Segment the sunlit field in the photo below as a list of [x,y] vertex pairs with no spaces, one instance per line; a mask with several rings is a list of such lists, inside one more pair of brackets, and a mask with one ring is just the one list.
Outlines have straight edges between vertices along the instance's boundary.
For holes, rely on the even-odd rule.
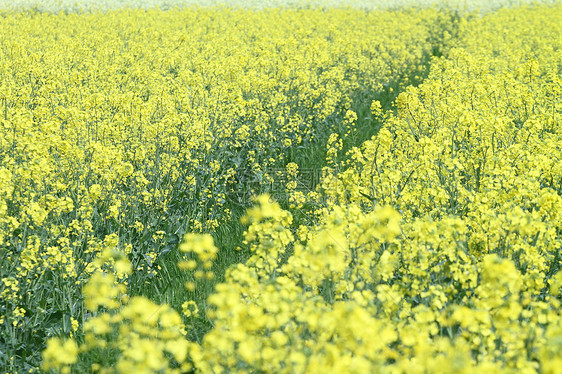
[[141,373],[562,373],[562,6],[561,2],[493,1],[283,1],[222,3],[207,1],[0,1],[0,373],[60,372]]

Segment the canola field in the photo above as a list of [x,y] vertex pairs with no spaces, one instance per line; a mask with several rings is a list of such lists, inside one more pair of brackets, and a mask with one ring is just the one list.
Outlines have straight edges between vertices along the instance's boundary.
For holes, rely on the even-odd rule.
[[562,3],[427,1],[410,6],[405,2],[274,3],[258,6],[212,6],[185,2],[123,4],[100,1],[96,10],[78,2],[0,2],[0,372],[199,373],[562,373]]

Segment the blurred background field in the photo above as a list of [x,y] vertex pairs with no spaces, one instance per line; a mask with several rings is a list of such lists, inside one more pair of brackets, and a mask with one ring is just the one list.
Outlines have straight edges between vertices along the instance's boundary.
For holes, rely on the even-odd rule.
[[[299,8],[316,7],[349,7],[366,10],[385,9],[392,9],[404,7],[434,7],[452,9],[462,11],[488,11],[507,6],[519,6],[536,2],[532,0],[419,0],[303,0],[222,0],[108,0],[93,1],[87,0],[0,0],[0,9],[35,9],[39,11],[55,12],[66,11],[102,10],[104,11],[126,7],[146,9],[153,7],[158,7],[162,9],[167,9],[175,7],[194,6],[229,6],[257,9],[272,7],[295,7]],[[542,0],[541,3],[555,3],[557,0]]]

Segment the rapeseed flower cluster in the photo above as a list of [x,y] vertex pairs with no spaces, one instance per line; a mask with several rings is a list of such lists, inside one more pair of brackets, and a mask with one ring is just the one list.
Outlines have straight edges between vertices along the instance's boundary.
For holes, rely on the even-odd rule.
[[[126,268],[130,271],[131,266],[128,259],[124,259],[118,252],[113,251],[105,259],[113,258],[113,266],[107,266],[94,272],[83,289],[84,304],[88,312],[87,318],[82,327],[83,331],[79,344],[73,339],[51,338],[42,354],[43,360],[41,368],[44,370],[57,369],[64,373],[76,370],[106,373],[117,371],[122,373],[131,372],[150,373],[162,371],[177,373],[188,371],[192,368],[188,354],[192,345],[186,338],[187,333],[181,315],[167,304],[159,305],[142,296],[129,297],[126,286],[118,282],[113,274],[120,274],[119,268]],[[197,307],[186,301],[184,315],[197,313]],[[207,237],[202,237],[200,242],[204,242]]]
[[[400,372],[421,371],[458,372],[463,371],[558,372],[562,358],[559,344],[560,302],[558,280],[561,273],[561,238],[560,139],[561,87],[560,76],[560,28],[562,9],[559,5],[503,10],[481,17],[460,19],[457,38],[451,43],[446,57],[433,59],[429,77],[418,87],[409,87],[396,99],[396,113],[388,113],[378,135],[349,152],[346,159],[330,168],[320,188],[329,205],[319,207],[322,225],[314,228],[304,248],[295,243],[293,254],[281,268],[285,277],[298,276],[296,280],[305,295],[321,297],[333,313],[336,303],[362,302],[353,308],[365,308],[393,332],[392,339],[379,350],[376,359],[349,353],[350,360],[366,365],[357,371],[383,371]],[[386,208],[399,215],[399,228],[394,235],[369,234],[367,241],[350,244],[350,240],[371,228],[363,222],[370,215],[380,216]],[[329,345],[322,345],[326,351],[308,351],[306,371],[316,371],[314,364],[328,352]],[[323,233],[330,232],[330,240],[338,243],[339,251],[317,251],[327,243]],[[289,266],[294,263],[312,268],[309,277],[300,268]],[[272,372],[276,369],[259,366],[262,361],[253,361],[250,366]],[[349,319],[332,321],[333,326],[352,325]],[[366,245],[376,246],[368,249],[366,261],[361,258]],[[376,102],[372,105],[373,115],[381,115]],[[327,257],[344,266],[335,269]],[[330,337],[330,344],[344,336]],[[359,327],[353,336],[361,336]],[[395,225],[387,223],[386,231]]]
[[[336,129],[340,118],[352,123],[356,96],[372,95],[384,91],[383,83],[397,86],[402,77],[423,73],[445,15],[434,10],[365,12],[351,9],[271,9],[255,11],[238,8],[185,8],[165,11],[124,9],[105,12],[53,13],[34,11],[1,11],[0,24],[0,247],[0,322],[0,366],[36,369],[45,337],[74,333],[73,321],[84,322],[97,307],[112,310],[121,308],[120,293],[140,294],[151,288],[155,293],[168,271],[165,258],[176,252],[178,240],[190,231],[211,233],[231,218],[232,207],[248,206],[249,199],[236,193],[242,185],[257,193],[266,189],[258,181],[272,181],[277,177],[267,169],[285,166],[294,150],[306,147]],[[214,277],[212,258],[193,249],[180,266],[188,272],[189,288]]]
[[[309,213],[319,218],[319,224],[295,228],[293,216],[264,194],[243,220],[249,225],[245,243],[252,254],[247,262],[231,267],[208,301],[212,308],[207,313],[214,325],[192,357],[201,372],[530,372],[559,372],[562,355],[560,343],[561,307],[560,292],[561,256],[560,209],[559,140],[560,103],[559,38],[549,37],[551,30],[559,31],[562,9],[558,6],[503,11],[459,23],[459,35],[445,58],[435,59],[429,78],[420,87],[411,87],[397,97],[397,114],[388,113],[380,134],[348,153],[348,158],[337,165],[338,135],[329,136],[326,175],[319,190],[329,204]],[[482,52],[479,39],[497,48]],[[532,58],[520,45],[534,45]],[[372,107],[375,115],[381,115],[376,102]]]

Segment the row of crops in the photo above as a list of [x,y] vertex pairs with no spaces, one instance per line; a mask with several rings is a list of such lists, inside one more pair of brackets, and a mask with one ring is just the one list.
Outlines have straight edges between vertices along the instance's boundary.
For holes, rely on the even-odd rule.
[[562,108],[562,4],[550,3],[502,9],[487,13],[462,13],[444,6],[391,10],[344,8],[178,8],[54,14],[41,11],[3,11],[0,22],[0,370],[8,372],[270,372],[274,373],[335,372],[559,372],[562,365],[562,254],[562,131],[559,127]]

